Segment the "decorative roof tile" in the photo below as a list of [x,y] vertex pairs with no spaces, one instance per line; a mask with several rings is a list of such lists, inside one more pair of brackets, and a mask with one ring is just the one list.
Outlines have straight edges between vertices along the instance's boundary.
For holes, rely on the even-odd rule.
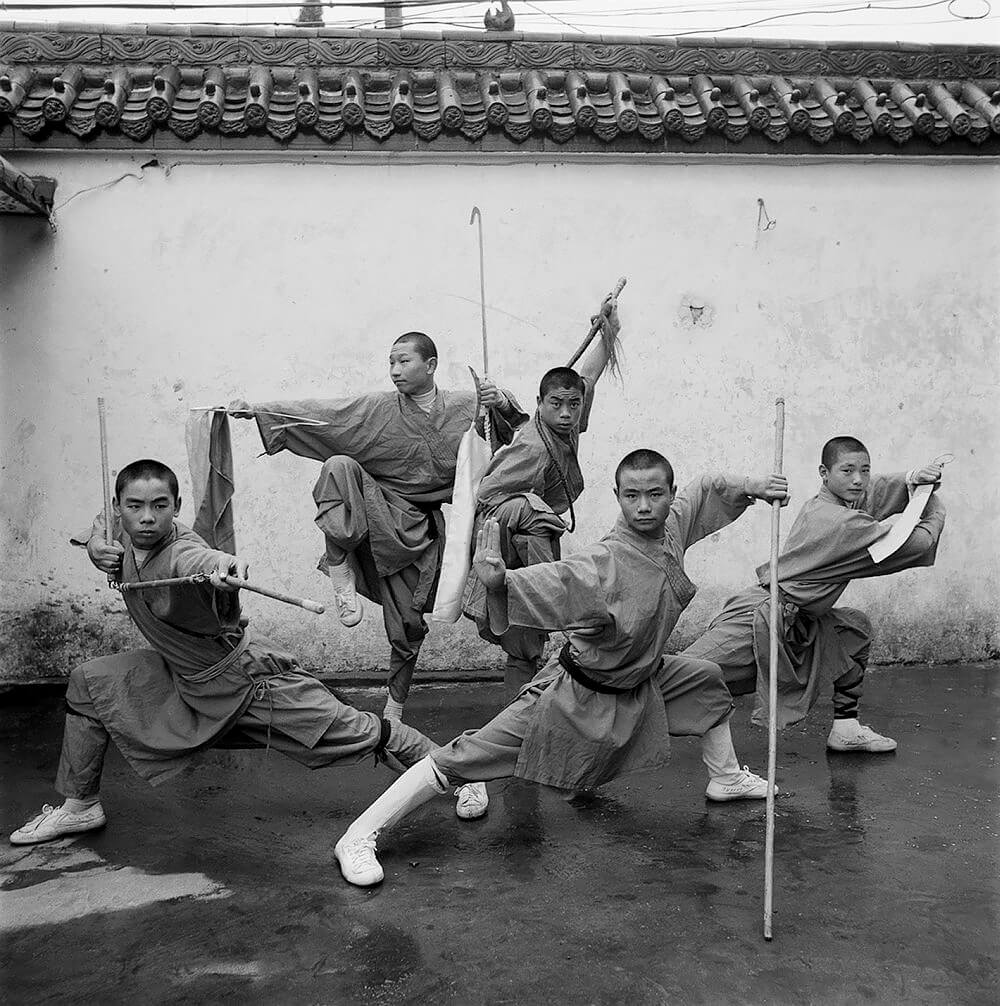
[[643,152],[687,148],[779,153],[784,142],[800,136],[831,152],[928,152],[947,143],[948,153],[1000,153],[1000,47],[955,47],[684,38],[660,39],[601,36],[548,36],[507,33],[360,31],[324,28],[240,29],[200,25],[130,26],[0,24],[0,121],[37,146],[69,134],[96,146],[136,142],[189,141],[202,133],[247,138],[243,145],[266,147],[310,135],[325,143],[358,142],[364,134],[381,146],[419,149],[447,137],[493,150],[525,144]]

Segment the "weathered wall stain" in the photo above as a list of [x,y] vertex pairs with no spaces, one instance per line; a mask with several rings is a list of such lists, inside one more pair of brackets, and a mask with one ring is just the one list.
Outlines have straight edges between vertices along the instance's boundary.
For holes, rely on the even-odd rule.
[[[184,497],[190,497],[183,433],[188,407],[248,399],[331,397],[387,387],[385,355],[394,336],[413,328],[431,332],[441,348],[440,384],[455,387],[469,381],[466,364],[479,361],[478,257],[466,221],[473,202],[484,212],[492,375],[532,404],[540,373],[575,349],[602,297],[621,273],[630,281],[622,297],[625,384],[604,383],[579,454],[589,483],[578,505],[579,529],[566,550],[599,537],[616,518],[610,478],[618,458],[637,446],[655,447],[672,458],[681,484],[707,468],[762,469],[770,465],[774,397],[787,400],[785,463],[795,496],[784,526],[816,488],[819,445],[829,436],[850,431],[870,445],[876,470],[900,470],[952,450],[945,491],[949,517],[936,568],[851,586],[843,601],[868,609],[876,623],[875,660],[980,660],[998,653],[1000,477],[989,460],[999,455],[996,332],[1000,326],[1000,292],[981,269],[941,264],[1000,262],[1000,168],[992,163],[868,165],[841,160],[834,164],[482,164],[186,164],[168,175],[149,169],[140,183],[89,193],[66,207],[57,234],[41,239],[29,221],[11,219],[0,232],[0,260],[13,264],[4,276],[0,528],[3,568],[0,681],[63,675],[77,660],[137,642],[101,576],[65,541],[101,507],[95,397],[108,398],[112,468],[140,456],[158,456],[177,467]],[[255,577],[291,592],[329,601],[329,583],[314,568],[322,547],[310,495],[317,464],[290,456],[263,458],[253,425],[233,422],[237,539]],[[254,628],[299,653],[307,666],[334,677],[385,666],[388,654],[376,608],[356,630],[259,598],[247,598]],[[761,506],[689,553],[689,573],[701,589],[671,641],[677,648],[692,638],[768,556],[768,514]],[[23,155],[24,170],[57,175],[68,192],[99,184],[141,164],[127,155],[76,152]],[[433,627],[420,660],[424,669],[497,668],[500,654],[462,624]],[[758,197],[779,225],[757,242]],[[626,183],[643,197],[623,202],[605,198]],[[330,193],[351,191],[350,216]],[[968,204],[980,207],[976,226],[965,226]]]

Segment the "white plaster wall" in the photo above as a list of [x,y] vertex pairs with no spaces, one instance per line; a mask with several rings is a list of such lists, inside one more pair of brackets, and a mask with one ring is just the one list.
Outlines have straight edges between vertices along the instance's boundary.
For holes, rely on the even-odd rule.
[[[484,211],[491,362],[495,377],[530,403],[541,371],[568,358],[602,297],[620,274],[630,281],[620,303],[627,359],[623,385],[603,383],[580,458],[589,485],[579,503],[579,530],[567,548],[600,535],[617,513],[609,485],[616,460],[635,446],[657,447],[673,460],[681,482],[707,467],[762,471],[771,465],[774,397],[787,400],[785,463],[798,504],[815,492],[819,445],[832,434],[856,434],[871,447],[875,469],[899,470],[952,450],[945,491],[950,517],[936,567],[851,586],[844,601],[870,610],[878,630],[875,659],[943,661],[998,655],[998,329],[1000,317],[1000,165],[986,161],[915,163],[877,161],[495,163],[471,156],[461,163],[296,162],[247,158],[208,163],[161,154],[161,167],[139,168],[150,157],[77,152],[19,155],[18,167],[58,178],[57,203],[58,233],[28,219],[0,219],[0,324],[3,336],[3,445],[4,650],[0,678],[66,673],[72,660],[118,641],[126,623],[120,604],[80,553],[66,547],[67,534],[101,507],[95,396],[108,399],[112,466],[149,454],[176,466],[186,486],[183,428],[190,405],[345,394],[386,386],[387,347],[402,330],[424,329],[439,342],[442,385],[464,382],[466,363],[479,364],[478,255],[470,207]],[[324,599],[327,583],[313,568],[321,547],[309,496],[317,465],[291,456],[261,459],[254,425],[234,423],[237,535],[258,579]],[[357,630],[258,598],[246,599],[257,628],[299,651],[307,665],[333,672],[383,667],[388,655],[377,610]],[[701,589],[674,637],[685,644],[767,556],[769,520],[762,507],[690,553],[688,570]],[[430,669],[495,664],[498,655],[465,626],[433,628],[421,663]],[[758,197],[776,225],[758,233]],[[705,308],[695,326],[689,305]]]

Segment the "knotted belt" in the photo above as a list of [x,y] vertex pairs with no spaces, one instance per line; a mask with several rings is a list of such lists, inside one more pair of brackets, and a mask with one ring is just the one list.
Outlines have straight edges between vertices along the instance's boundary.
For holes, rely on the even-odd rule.
[[[582,686],[598,693],[615,695],[633,693],[643,682],[627,688],[617,688],[597,681],[589,677],[573,657],[568,642],[561,649],[558,656],[559,663],[572,679]],[[662,665],[662,658],[650,676]]]

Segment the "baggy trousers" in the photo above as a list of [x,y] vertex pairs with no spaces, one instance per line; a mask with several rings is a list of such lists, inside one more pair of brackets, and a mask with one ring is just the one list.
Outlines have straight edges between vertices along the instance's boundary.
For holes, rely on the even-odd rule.
[[[556,561],[560,555],[560,536],[565,527],[559,518],[550,513],[536,511],[524,497],[515,497],[498,505],[487,515],[499,522],[501,554],[508,569],[521,569],[535,564]],[[469,596],[469,609],[473,611],[481,637],[490,642],[498,643],[507,655],[504,678],[506,703],[511,702],[540,669],[548,632],[539,629],[511,626],[498,637],[490,631],[485,610],[485,591],[477,580]],[[482,525],[483,517],[480,513],[475,524],[473,539]]]
[[[388,683],[389,693],[395,701],[404,702],[407,698],[421,644],[428,630],[423,617],[424,605],[418,595],[424,582],[428,588],[433,581],[438,553],[432,534],[434,523],[429,514],[394,494],[383,492],[356,461],[346,456],[337,455],[325,460],[313,494],[318,509],[316,522],[326,538],[326,553],[320,564],[321,570],[344,562],[348,553],[354,553],[363,582],[358,583],[360,592],[381,606],[385,630],[391,649]],[[378,575],[374,559],[373,532],[387,549],[398,548],[403,557],[410,552],[415,560],[388,576]],[[383,527],[371,528],[366,503],[366,479],[369,492],[381,492],[382,497],[373,509],[384,516]]]
[[[265,695],[255,698],[223,739],[222,746],[265,747],[275,750],[314,770],[338,762],[356,762],[379,749],[384,722],[377,714],[356,709],[342,702],[329,692],[316,709],[317,718],[335,717],[317,743],[311,748],[282,733],[282,717],[287,713],[301,719],[310,709],[285,710],[270,706]],[[64,796],[81,800],[99,794],[104,759],[110,738],[95,708],[82,669],[78,666],[71,674],[66,696],[67,713],[55,789]],[[419,761],[438,746],[414,728],[397,721],[389,721],[390,734],[384,750],[406,768]]]
[[[546,680],[542,685],[531,683],[525,687],[515,700],[479,730],[461,735],[432,754],[433,761],[452,785],[458,786],[467,782],[495,780],[514,776],[522,744],[532,718],[535,705],[545,689]],[[733,710],[732,698],[723,680],[720,668],[712,662],[679,656],[665,656],[654,678],[665,704],[669,732],[671,736],[701,736],[727,719]]]

